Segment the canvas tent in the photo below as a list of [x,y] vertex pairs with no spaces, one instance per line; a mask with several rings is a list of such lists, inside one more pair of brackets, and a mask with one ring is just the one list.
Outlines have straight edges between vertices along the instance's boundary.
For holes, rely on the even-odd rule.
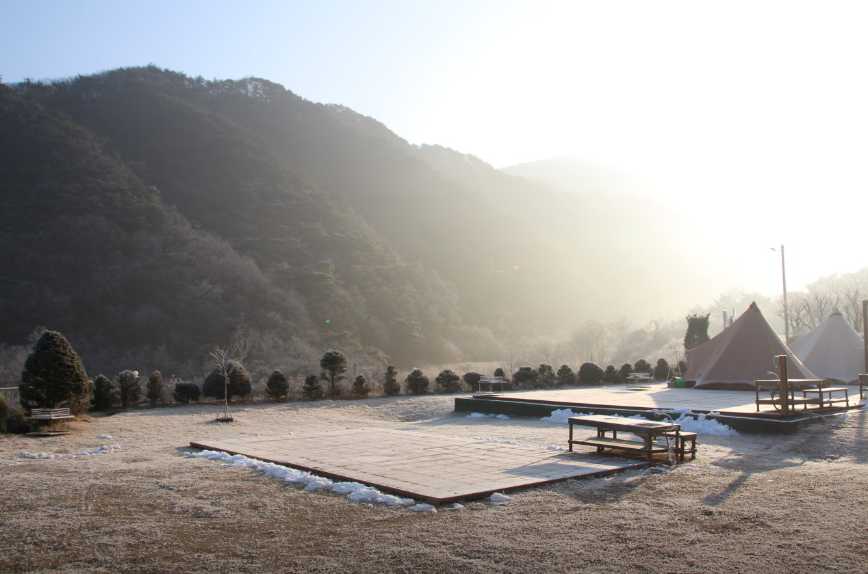
[[776,371],[775,356],[785,354],[789,356],[788,373],[790,378],[815,378],[814,374],[796,357],[770,326],[754,302],[744,313],[728,327],[705,343],[687,351],[686,358],[688,367],[685,379],[696,383],[696,388],[743,389],[753,389],[753,380],[771,377]]
[[812,331],[793,342],[791,348],[810,370],[820,377],[846,382],[858,380],[858,373],[865,372],[863,339],[848,323],[841,313],[836,311]]

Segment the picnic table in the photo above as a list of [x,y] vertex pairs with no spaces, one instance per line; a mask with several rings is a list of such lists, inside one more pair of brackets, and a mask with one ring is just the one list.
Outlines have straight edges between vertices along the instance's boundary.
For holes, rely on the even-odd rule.
[[[667,439],[674,438],[676,445],[680,443],[680,425],[672,422],[662,422],[605,415],[584,415],[569,418],[569,451],[573,451],[573,445],[578,444],[596,447],[598,453],[602,453],[606,449],[615,449],[643,453],[649,460],[653,459],[654,454],[668,452],[669,448],[655,442],[655,438],[662,437]],[[596,437],[591,437],[581,440],[574,440],[574,429],[575,425],[595,427],[597,431]],[[639,440],[618,438],[618,431],[639,437]],[[606,435],[611,432],[611,437]]]
[[[791,411],[790,407],[801,405],[805,411],[809,404],[820,404],[819,398],[809,398],[804,394],[800,397],[795,396],[797,392],[813,388],[819,388],[824,383],[824,379],[789,379],[785,381],[787,393],[784,397],[781,392],[782,382],[778,379],[761,379],[754,381],[756,410],[760,412],[760,405],[771,405],[777,410]],[[760,392],[768,392],[768,397],[761,397]]]

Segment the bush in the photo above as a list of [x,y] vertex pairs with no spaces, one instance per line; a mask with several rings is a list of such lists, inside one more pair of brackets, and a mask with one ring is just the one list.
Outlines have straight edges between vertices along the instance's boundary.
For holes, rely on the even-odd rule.
[[605,370],[603,376],[603,381],[609,383],[616,383],[620,381],[619,375],[619,371],[612,365],[608,365]]
[[347,359],[340,351],[330,350],[325,353],[321,359],[320,364],[323,373],[324,379],[329,382],[328,397],[334,399],[340,396],[339,382],[343,379],[343,374],[347,368]]
[[601,382],[604,374],[603,370],[597,365],[590,362],[586,362],[581,365],[579,371],[579,381],[584,384],[596,384]]
[[104,375],[100,374],[94,380],[93,388],[92,407],[94,411],[109,411],[116,399],[116,390],[111,380]]
[[532,368],[533,367],[520,367],[513,376],[513,383],[518,388],[535,388],[537,383],[538,375],[537,371]]
[[352,391],[355,396],[361,398],[367,397],[370,391],[369,387],[368,387],[366,378],[360,374],[355,379],[353,383]]
[[494,372],[494,377],[498,378],[507,379],[504,369],[497,367]]
[[652,371],[651,365],[643,359],[639,359],[634,365],[633,371],[639,373],[651,373]]
[[670,367],[668,363],[664,358],[659,358],[654,368],[653,374],[655,380],[660,381],[668,380],[670,375]]
[[4,397],[0,396],[0,433],[5,433],[7,428],[7,420],[9,417],[9,409],[6,402]]
[[54,408],[66,402],[75,413],[87,404],[82,405],[82,400],[88,400],[89,380],[79,357],[68,341],[61,333],[54,331],[45,331],[37,341],[32,352],[27,358],[19,387],[21,404],[27,408]]
[[[228,361],[226,368],[229,376],[229,400],[236,396],[241,397],[246,397],[250,395],[252,391],[252,385],[250,375],[244,366],[239,361]],[[216,368],[208,375],[203,384],[202,393],[205,397],[209,397],[221,400],[225,398],[225,388],[226,384],[221,369]]]
[[163,386],[163,382],[161,372],[158,370],[154,370],[148,378],[146,396],[148,398],[151,407],[155,407],[162,396]]
[[429,384],[429,380],[420,369],[415,369],[406,377],[405,381],[409,394],[419,395],[426,394]]
[[390,365],[387,368],[384,374],[384,382],[383,387],[385,395],[392,396],[400,394],[401,387],[397,380],[397,373],[396,368]]
[[461,390],[461,378],[453,371],[449,369],[445,369],[438,374],[435,380],[441,392],[448,393],[453,393]]
[[556,375],[552,366],[547,364],[540,364],[538,368],[538,373],[537,386],[540,388],[551,388],[555,386],[556,380]]
[[200,397],[200,389],[196,384],[191,382],[187,383],[182,382],[176,384],[174,390],[174,398],[176,402],[183,404],[188,404],[191,402],[197,402]]
[[628,363],[624,363],[618,371],[618,376],[619,382],[626,382],[627,378],[632,374],[633,370],[632,365]]
[[32,427],[30,422],[27,418],[23,409],[17,407],[12,409],[5,420],[6,424],[6,432],[16,434],[24,434],[32,431]]
[[322,387],[320,383],[320,378],[316,375],[309,375],[305,380],[303,387],[303,394],[306,399],[311,400],[320,400],[323,396]]
[[557,382],[558,386],[565,386],[574,385],[576,382],[576,375],[568,365],[564,364],[558,369],[557,374]]
[[141,389],[139,381],[139,372],[131,370],[124,370],[117,375],[117,380],[121,407],[124,409],[139,402],[141,395]]
[[279,370],[274,370],[269,377],[266,384],[266,394],[271,400],[279,402],[287,400],[289,392],[289,382],[286,376]]
[[472,392],[477,392],[479,387],[479,383],[482,377],[481,373],[473,372],[468,372],[463,375],[463,380],[468,386]]

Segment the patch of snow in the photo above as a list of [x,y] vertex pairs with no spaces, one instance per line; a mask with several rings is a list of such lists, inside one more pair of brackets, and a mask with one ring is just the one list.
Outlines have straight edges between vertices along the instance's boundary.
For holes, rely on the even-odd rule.
[[56,455],[51,453],[37,452],[22,451],[17,454],[18,458],[40,460],[54,459]]
[[511,501],[511,497],[507,495],[500,493],[496,492],[491,494],[488,499],[491,504],[498,505],[503,505],[507,504]]
[[454,502],[444,507],[445,510],[451,510],[449,511],[458,510],[463,510],[465,509],[464,505],[460,504],[461,503]]
[[712,418],[708,418],[705,414],[700,414],[695,417],[684,414],[674,421],[681,426],[681,430],[688,432],[695,432],[699,434],[728,437],[737,436],[739,433],[734,429]]
[[551,424],[567,424],[570,417],[581,415],[582,413],[577,413],[570,409],[565,408],[554,410],[549,416],[539,419],[543,422]]
[[477,412],[471,412],[465,417],[475,419],[488,418],[492,418],[500,420],[510,420],[511,416],[504,414],[489,414]]
[[192,458],[203,458],[209,460],[223,462],[230,465],[246,468],[259,472],[271,478],[277,479],[302,488],[305,492],[331,492],[345,497],[351,502],[363,504],[375,504],[390,507],[411,507],[416,503],[413,499],[400,497],[383,493],[377,489],[357,482],[337,482],[312,473],[254,459],[240,455],[230,455],[224,452],[204,450],[186,454]]
[[413,512],[436,513],[437,509],[433,505],[425,503],[417,503],[407,509]]
[[83,449],[76,453],[54,453],[38,452],[22,451],[17,454],[17,458],[33,460],[51,460],[70,459],[82,456],[90,456],[108,454],[120,449],[120,445],[102,445],[88,449]]
[[112,435],[104,434],[99,434],[101,435],[97,435],[96,438],[102,440],[111,440],[113,439]]

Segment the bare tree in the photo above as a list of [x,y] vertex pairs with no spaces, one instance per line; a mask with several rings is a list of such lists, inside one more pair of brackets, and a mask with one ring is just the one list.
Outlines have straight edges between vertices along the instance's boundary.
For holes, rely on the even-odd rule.
[[224,383],[224,408],[223,415],[214,420],[218,422],[231,422],[234,420],[230,413],[229,406],[230,395],[229,386],[231,371],[233,362],[243,362],[249,351],[249,338],[245,336],[243,331],[240,330],[235,336],[232,344],[227,348],[219,347],[215,347],[210,354],[213,361],[218,372],[222,375]]

